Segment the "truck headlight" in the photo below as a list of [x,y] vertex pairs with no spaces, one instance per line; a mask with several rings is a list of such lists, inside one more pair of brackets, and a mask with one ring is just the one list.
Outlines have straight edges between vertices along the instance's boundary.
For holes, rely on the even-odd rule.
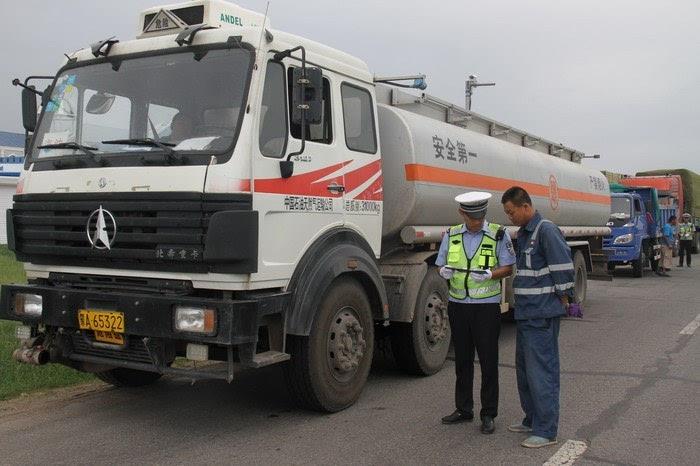
[[41,317],[43,310],[43,299],[41,295],[22,293],[17,293],[15,296],[15,304],[14,311],[16,315],[32,317]]
[[177,331],[194,333],[213,334],[216,328],[216,311],[210,308],[193,306],[184,306],[179,305],[175,307],[174,323]]
[[615,238],[614,243],[615,244],[627,244],[633,241],[633,234],[629,233],[627,234],[621,235]]

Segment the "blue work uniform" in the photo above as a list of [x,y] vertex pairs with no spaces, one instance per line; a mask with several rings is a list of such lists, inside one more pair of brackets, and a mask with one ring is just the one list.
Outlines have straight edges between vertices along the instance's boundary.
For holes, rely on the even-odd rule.
[[[500,333],[500,295],[480,299],[472,298],[468,294],[464,299],[449,297],[448,313],[455,355],[455,408],[464,414],[473,415],[473,397],[474,351],[478,354],[481,372],[481,386],[480,397],[481,405],[480,416],[495,418],[498,413],[499,386],[498,381],[498,341]],[[492,235],[486,220],[481,230],[477,232],[470,232],[463,224],[461,229],[464,251],[469,258],[474,257],[482,241],[484,234]],[[498,267],[514,265],[516,259],[510,237],[506,234],[496,244],[496,254],[498,258]],[[436,262],[438,266],[446,266],[450,235],[448,231],[443,237]]]
[[516,340],[516,369],[518,389],[522,408],[525,414],[523,425],[531,427],[534,435],[550,439],[557,438],[559,411],[560,367],[558,344],[560,317],[566,313],[561,300],[562,296],[573,297],[574,283],[574,269],[570,250],[559,228],[536,213],[530,222],[518,231],[517,242],[517,269],[513,284],[515,298]]

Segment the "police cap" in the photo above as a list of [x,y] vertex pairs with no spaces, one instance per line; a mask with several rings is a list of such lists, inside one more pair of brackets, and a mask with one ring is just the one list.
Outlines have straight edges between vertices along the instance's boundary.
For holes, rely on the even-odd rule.
[[455,197],[455,201],[459,204],[459,209],[471,218],[478,219],[484,218],[486,214],[489,199],[493,196],[491,193],[474,191],[461,194]]

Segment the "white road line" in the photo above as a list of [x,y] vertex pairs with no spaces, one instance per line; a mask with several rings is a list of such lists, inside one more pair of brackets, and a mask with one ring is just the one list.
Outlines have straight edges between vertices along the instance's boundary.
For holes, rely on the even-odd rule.
[[549,466],[572,465],[586,450],[588,446],[584,441],[567,440],[557,452],[542,465],[545,466]]
[[696,318],[680,331],[680,334],[685,335],[693,335],[695,331],[699,326],[700,328],[700,313]]

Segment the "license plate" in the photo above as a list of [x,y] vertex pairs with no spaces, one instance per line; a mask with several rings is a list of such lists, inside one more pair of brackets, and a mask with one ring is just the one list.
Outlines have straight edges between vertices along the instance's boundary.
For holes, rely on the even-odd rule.
[[123,335],[125,329],[123,312],[81,309],[78,314],[79,326],[80,330],[93,330],[95,334],[95,339],[98,341],[116,344],[124,344],[124,339]]

